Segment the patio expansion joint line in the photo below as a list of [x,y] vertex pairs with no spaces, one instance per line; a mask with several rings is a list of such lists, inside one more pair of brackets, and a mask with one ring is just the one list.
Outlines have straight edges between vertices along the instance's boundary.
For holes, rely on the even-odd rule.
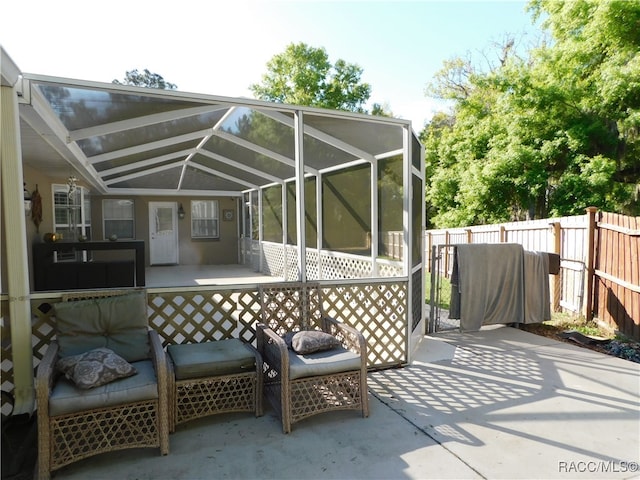
[[368,389],[370,394],[380,401],[384,405],[426,436],[431,439],[437,444],[479,476],[481,478],[487,480],[487,477],[481,473],[464,459],[450,449],[443,443],[433,436],[422,427],[418,425],[406,416],[399,410],[395,408],[390,404],[388,403],[372,389]]

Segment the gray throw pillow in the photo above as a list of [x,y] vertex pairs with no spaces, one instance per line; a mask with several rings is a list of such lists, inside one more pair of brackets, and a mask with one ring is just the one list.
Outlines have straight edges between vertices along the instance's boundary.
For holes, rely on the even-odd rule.
[[317,352],[329,350],[333,349],[341,345],[340,341],[332,335],[321,331],[301,331],[293,335],[291,342],[292,350],[297,353],[302,355]]
[[81,354],[62,358],[56,364],[58,370],[62,373],[79,388],[84,389],[88,389],[104,385],[120,378],[125,378],[133,375],[137,373],[134,367],[121,357],[108,348],[97,348]]
[[289,350],[293,350],[292,343],[293,337],[297,332],[289,332],[285,334],[282,337]]

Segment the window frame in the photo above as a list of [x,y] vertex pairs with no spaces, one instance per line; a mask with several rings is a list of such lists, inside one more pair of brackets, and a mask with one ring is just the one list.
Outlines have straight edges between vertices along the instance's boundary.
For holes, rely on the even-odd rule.
[[[107,198],[102,200],[102,217],[103,237],[105,240],[110,238],[112,234],[116,235],[118,239],[132,240],[136,238],[135,229],[136,226],[135,221],[135,200],[130,198]],[[131,218],[121,218],[117,217],[109,218],[106,217],[107,207],[106,209],[107,202],[124,202],[130,202],[131,214]],[[131,236],[122,236],[117,234],[117,232],[112,233],[108,232],[107,225],[107,221],[118,221],[122,222],[127,221],[131,221]]]
[[[199,200],[190,200],[190,210],[191,238],[199,240],[202,239],[220,239],[220,211],[219,200],[205,199]],[[196,227],[194,229],[196,222],[201,222],[204,221],[212,221],[212,231],[209,235],[207,231],[203,234],[199,233],[200,228]],[[198,205],[203,203],[210,203],[211,207],[210,209],[205,209],[211,211],[211,216],[201,216],[198,208]]]
[[[92,232],[91,223],[91,205],[89,191],[86,187],[81,186],[77,186],[73,194],[75,198],[71,204],[69,201],[69,185],[53,183],[51,186],[53,232],[72,235],[68,240],[73,240],[72,224],[69,214],[69,210],[73,208],[78,209],[79,222],[75,225],[76,231],[76,235],[91,237]],[[87,261],[89,257],[86,251],[80,252],[54,252],[54,262],[71,261]],[[59,222],[58,220],[60,211],[66,218],[66,222]],[[66,203],[60,203],[58,200],[65,197]]]

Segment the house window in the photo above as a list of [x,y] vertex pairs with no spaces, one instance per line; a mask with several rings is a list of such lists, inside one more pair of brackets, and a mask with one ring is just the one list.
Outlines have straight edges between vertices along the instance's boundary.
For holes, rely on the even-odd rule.
[[134,201],[129,199],[105,199],[103,202],[104,237],[107,239],[114,235],[119,239],[134,239]]
[[219,238],[219,209],[217,200],[191,200],[191,228],[192,238]]
[[[83,236],[91,240],[91,229],[90,198],[88,192],[84,187],[78,186],[70,193],[68,185],[53,184],[52,189],[54,214],[53,231],[63,237],[63,239],[73,241],[78,239]],[[56,261],[69,261],[86,260],[86,252],[56,252]],[[80,259],[77,255],[81,255]]]

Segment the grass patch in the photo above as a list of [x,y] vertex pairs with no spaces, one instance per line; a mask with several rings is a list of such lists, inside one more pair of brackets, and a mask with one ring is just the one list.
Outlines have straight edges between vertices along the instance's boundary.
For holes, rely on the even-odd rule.
[[[581,333],[586,336],[597,337],[604,339],[628,340],[622,335],[618,335],[609,327],[604,326],[594,321],[587,322],[584,316],[571,313],[552,312],[552,319],[541,323],[521,325],[522,328],[533,333],[554,338],[560,333],[570,330],[574,330]],[[446,310],[450,310],[451,300],[451,286],[450,279],[440,275],[438,279],[440,290],[439,307]],[[431,273],[427,271],[425,282],[425,302],[430,305],[431,279]]]
[[[562,313],[552,312],[552,319],[541,323],[522,325],[523,328],[534,333],[556,338],[557,334],[569,330],[574,330],[588,336],[599,337],[605,339],[612,339],[617,338],[614,332],[610,329],[599,324],[594,321],[586,322],[585,317],[570,313]],[[440,276],[438,280],[440,288],[439,308],[449,310],[451,302],[451,288],[450,279]],[[425,285],[426,304],[430,304],[431,280],[431,273],[427,271]]]
[[541,323],[522,325],[525,330],[542,335],[556,338],[557,334],[565,331],[572,330],[579,332],[587,336],[597,337],[605,339],[614,339],[616,336],[612,330],[602,326],[594,321],[589,322],[582,316],[566,313],[559,313],[553,312],[552,319]]
[[614,338],[615,336],[614,332],[610,329],[600,325],[594,321],[587,322],[585,317],[563,313],[553,313],[551,320],[546,322],[564,331],[567,330],[575,330],[585,335],[592,336],[596,336],[604,338]]
[[[552,313],[552,320],[537,324],[526,324],[519,327],[526,331],[569,343],[634,362],[640,363],[640,342],[627,338],[623,335],[615,333],[613,329],[594,322],[586,322],[585,317],[562,313]],[[558,335],[566,330],[573,330],[579,332],[588,337],[596,337],[607,341],[601,344],[587,344],[568,338],[564,338]]]
[[[451,288],[450,279],[440,276],[439,278],[440,292],[440,300],[439,304],[440,308],[447,309],[447,311],[450,307],[451,299]],[[429,304],[430,303],[431,281],[431,273],[427,271],[426,276],[425,289],[426,303]]]
[[[628,339],[620,334],[616,334],[612,328],[600,324],[595,321],[586,322],[585,317],[570,313],[560,313],[552,312],[552,319],[541,323],[525,324],[519,324],[518,328],[531,333],[566,342],[634,362],[640,363],[640,342]],[[449,310],[451,301],[451,285],[449,279],[441,276],[437,280],[440,288],[439,308]],[[570,338],[563,338],[560,333],[571,330],[576,331],[588,337],[594,337],[609,341],[602,344],[590,345],[575,342]],[[430,304],[431,274],[427,272],[425,281],[426,291],[426,303]]]

